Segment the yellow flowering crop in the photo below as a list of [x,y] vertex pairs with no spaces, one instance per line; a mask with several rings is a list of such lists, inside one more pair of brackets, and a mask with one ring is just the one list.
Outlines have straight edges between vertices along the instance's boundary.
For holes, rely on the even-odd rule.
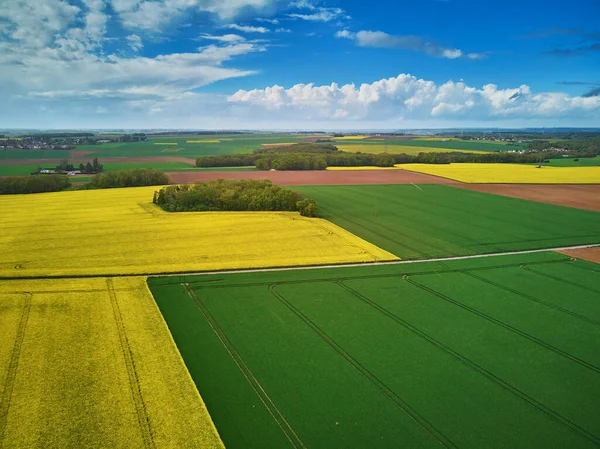
[[398,154],[418,155],[420,153],[438,152],[437,153],[455,152],[486,153],[482,151],[447,149],[441,148],[398,145],[372,144],[349,144],[345,145],[338,145],[338,149],[347,152],[359,152],[371,154],[381,154],[383,153]]
[[444,177],[467,183],[502,183],[547,184],[600,184],[600,167],[554,167],[546,166],[539,168],[535,165],[466,163],[455,163],[453,164],[401,164],[396,166],[399,168]]
[[187,140],[186,143],[220,143],[220,140]]
[[155,142],[152,144],[157,145],[179,145],[175,142]]
[[393,255],[359,238],[347,231],[323,219],[305,218],[294,212],[240,212],[166,213],[151,203],[153,193],[159,187],[60,192],[28,195],[0,195],[0,277],[22,277],[166,273],[195,271],[378,261],[397,259]]
[[0,281],[0,398],[4,398],[0,412],[0,435],[3,447],[121,447],[133,448],[156,447],[224,447],[154,301],[143,278],[82,279]]

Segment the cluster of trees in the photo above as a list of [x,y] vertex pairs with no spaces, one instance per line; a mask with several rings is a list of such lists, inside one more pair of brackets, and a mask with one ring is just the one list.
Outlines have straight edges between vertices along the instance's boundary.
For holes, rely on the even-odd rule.
[[108,172],[96,175],[89,182],[79,187],[82,189],[97,189],[114,188],[144,186],[164,185],[169,183],[169,178],[167,174],[158,170],[150,169],[136,169],[132,170],[128,170]]
[[[103,169],[103,165],[99,163],[98,159],[94,158],[93,162],[85,164],[80,163],[78,169],[81,173],[90,174],[100,173]],[[63,172],[67,172],[76,170],[75,166],[69,162],[65,159],[60,162],[60,164],[55,167],[55,172],[59,173]],[[42,167],[38,166],[36,173],[40,173],[42,171]]]
[[272,169],[279,170],[322,170],[326,169],[328,165],[323,155],[312,153],[267,153],[256,158],[255,167],[261,170],[268,170]]
[[0,178],[0,194],[23,194],[62,191],[72,186],[68,177],[64,175],[50,175],[41,177],[33,176],[8,177]]
[[188,185],[176,185],[165,187],[154,193],[153,202],[166,211],[170,212],[203,211],[297,211],[304,216],[313,217],[317,215],[318,209],[315,200],[304,198],[302,194],[273,184],[267,180],[262,181],[254,180],[217,180],[211,182]]

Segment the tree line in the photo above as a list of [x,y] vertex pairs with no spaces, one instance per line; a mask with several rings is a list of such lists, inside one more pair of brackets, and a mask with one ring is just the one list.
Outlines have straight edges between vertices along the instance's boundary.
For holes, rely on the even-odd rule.
[[313,217],[317,215],[318,209],[315,201],[309,198],[304,198],[302,194],[273,184],[268,180],[217,180],[204,183],[167,186],[154,193],[153,202],[167,212],[236,211],[297,211],[304,216]]
[[229,167],[253,165],[262,170],[323,170],[328,167],[341,166],[371,166],[388,167],[397,164],[418,163],[437,164],[460,163],[534,163],[557,156],[554,152],[527,153],[492,152],[484,153],[460,152],[422,152],[416,155],[384,153],[380,154],[354,153],[339,151],[327,153],[300,153],[273,151],[242,155],[228,155],[200,157],[197,161],[197,167]]
[[150,169],[133,169],[135,170],[112,171],[96,175],[87,183],[80,187],[82,189],[99,189],[116,188],[141,186],[164,185],[169,183],[169,178],[167,174],[158,170]]
[[8,177],[0,178],[0,194],[24,194],[48,192],[60,191],[71,187],[70,179],[64,175],[50,175],[42,177],[34,176],[28,176]]
[[98,174],[94,176],[88,183],[76,186],[72,186],[70,177],[59,174],[54,174],[43,176],[31,176],[9,177],[0,178],[0,194],[23,194],[49,192],[68,190],[77,190],[100,189],[145,186],[164,185],[169,183],[169,178],[167,174],[157,170],[149,169],[136,169],[134,170],[116,171]]

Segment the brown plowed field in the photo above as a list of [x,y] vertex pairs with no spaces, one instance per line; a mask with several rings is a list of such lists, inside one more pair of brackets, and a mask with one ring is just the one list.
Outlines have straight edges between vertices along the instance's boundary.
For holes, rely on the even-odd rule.
[[595,211],[600,211],[600,185],[550,185],[516,184],[471,184],[455,183],[456,186],[466,189],[535,201],[564,206],[585,209]]
[[[156,162],[184,162],[195,166],[195,159],[190,158],[166,156],[167,157],[100,157],[100,163],[109,163],[113,162],[120,163],[126,163],[131,162],[135,163]],[[0,165],[14,165],[37,164],[41,165],[50,164],[59,164],[62,159],[13,159],[11,160],[0,160]],[[76,165],[82,163],[92,162],[94,158],[86,158],[81,157],[77,158],[69,158],[69,162]]]
[[558,252],[574,258],[580,259],[600,264],[600,247],[595,247],[591,248],[587,248],[558,251]]
[[219,179],[232,179],[271,180],[274,184],[285,185],[345,185],[368,184],[433,184],[456,185],[460,183],[452,180],[419,173],[401,170],[375,171],[323,171],[250,171],[228,172],[172,172],[168,173],[171,183],[177,184],[184,183],[204,182]]
[[90,155],[96,153],[96,151],[88,150],[71,150],[69,153],[71,157],[82,157]]

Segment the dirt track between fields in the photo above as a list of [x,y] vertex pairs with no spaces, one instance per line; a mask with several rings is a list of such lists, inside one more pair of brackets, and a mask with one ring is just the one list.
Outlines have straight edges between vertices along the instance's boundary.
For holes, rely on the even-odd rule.
[[576,208],[591,210],[600,212],[600,184],[594,185],[546,185],[524,184],[471,184],[455,183],[456,186],[461,188],[511,197]]
[[359,171],[250,171],[228,172],[168,172],[172,184],[203,182],[219,179],[225,179],[236,180],[240,179],[263,180],[271,180],[274,184],[285,185],[348,185],[371,184],[432,184],[457,185],[457,182],[444,178],[413,172],[401,170]]
[[[102,163],[135,163],[158,162],[182,162],[195,166],[195,159],[180,157],[167,156],[165,157],[99,157],[99,161]],[[49,159],[22,159],[0,160],[0,165],[42,165],[56,165],[60,163],[62,159],[53,158]],[[69,163],[76,165],[83,163],[92,162],[94,158],[88,157],[78,157],[74,158],[69,158]]]
[[574,258],[580,259],[595,263],[600,264],[600,247],[594,247],[592,248],[571,249],[556,251],[558,252]]

